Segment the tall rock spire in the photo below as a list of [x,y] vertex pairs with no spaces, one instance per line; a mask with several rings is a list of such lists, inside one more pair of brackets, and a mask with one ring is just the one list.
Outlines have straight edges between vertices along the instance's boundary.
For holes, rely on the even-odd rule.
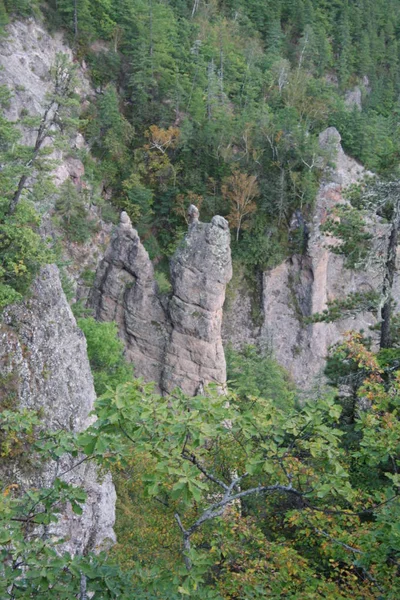
[[226,369],[221,337],[222,307],[225,299],[225,289],[232,275],[229,228],[226,219],[216,215],[209,224],[199,222],[199,212],[193,204],[188,210],[189,228],[188,234],[172,260],[171,271],[173,292],[169,302],[162,302],[157,292],[152,263],[126,213],[122,213],[120,225],[98,269],[94,286],[89,303],[94,308],[96,318],[105,321],[116,320],[120,336],[125,342],[127,358],[134,364],[136,375],[155,382],[160,392],[169,393],[178,386],[188,395],[195,395],[208,384],[213,382],[222,387],[226,384]]
[[158,296],[153,267],[147,252],[141,243],[137,231],[133,228],[127,212],[122,212],[119,226],[97,271],[93,290],[89,299],[89,304],[94,310],[96,319],[103,321],[113,321],[117,323],[120,337],[125,343],[127,359],[134,364],[136,376],[141,376],[147,381],[154,381],[159,387],[164,366],[164,356],[171,329],[164,309]]
[[173,294],[169,306],[169,312],[172,330],[166,354],[162,383],[163,390],[170,393],[174,387],[179,387],[188,395],[195,395],[201,387],[212,382],[224,387],[226,380],[226,368],[221,336],[222,310],[225,298],[225,289],[232,275],[230,248],[230,235],[227,220],[216,215],[209,224],[200,223],[192,211],[193,217],[189,226],[189,231],[182,245],[174,256],[171,267]]

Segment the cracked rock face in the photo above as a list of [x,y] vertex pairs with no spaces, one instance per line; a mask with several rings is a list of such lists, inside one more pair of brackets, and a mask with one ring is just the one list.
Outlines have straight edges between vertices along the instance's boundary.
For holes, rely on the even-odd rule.
[[127,359],[134,364],[136,377],[142,376],[146,381],[153,381],[160,386],[164,363],[164,355],[171,328],[157,293],[153,267],[147,252],[141,243],[137,231],[132,227],[128,214],[122,213],[119,227],[111,242],[97,271],[93,290],[89,299],[89,305],[94,308],[95,316],[99,321],[113,321],[117,323],[120,336],[125,343]]
[[[320,146],[330,152],[336,166],[326,170],[318,194],[313,222],[311,226],[307,254],[303,256],[293,256],[277,267],[264,274],[263,304],[264,322],[261,332],[261,342],[272,347],[278,361],[289,370],[298,386],[307,391],[316,379],[323,382],[323,370],[329,347],[338,342],[346,331],[353,330],[370,332],[369,327],[377,323],[373,313],[364,312],[332,323],[305,324],[303,318],[325,309],[328,301],[343,298],[353,292],[380,290],[382,283],[382,272],[380,268],[356,271],[345,268],[343,258],[331,252],[329,246],[336,241],[324,235],[320,228],[335,205],[345,202],[343,192],[347,186],[360,180],[367,174],[361,165],[344,153],[339,132],[333,126],[320,134]],[[386,244],[387,226],[378,223],[374,225],[375,244]]]
[[224,387],[226,380],[226,367],[221,335],[222,315],[226,286],[232,276],[232,269],[230,251],[230,235],[227,221],[223,217],[215,216],[209,225],[193,220],[183,245],[176,253],[171,266],[173,294],[169,307],[172,330],[166,354],[162,385],[163,391],[170,392],[176,387],[180,387],[187,395],[194,395],[203,387],[212,382]]
[[[45,428],[51,430],[65,429],[75,432],[83,431],[93,420],[89,415],[93,408],[95,397],[93,382],[86,350],[86,341],[74,318],[61,287],[58,270],[55,266],[48,266],[43,269],[33,285],[30,297],[22,303],[9,307],[4,313],[0,322],[0,376],[8,381],[7,389],[11,389],[17,404],[22,407],[41,412]],[[62,458],[56,471],[56,464],[48,464],[39,470],[35,467],[22,469],[17,465],[3,465],[1,475],[17,482],[22,489],[32,486],[47,487],[55,477],[65,472],[64,480],[86,489],[87,499],[82,515],[75,515],[67,507],[61,514],[54,533],[66,538],[63,549],[73,554],[103,548],[115,541],[114,526],[116,494],[109,474],[99,478],[95,465],[83,462],[78,468],[70,469],[78,459]]]
[[89,303],[95,310],[96,317],[100,320],[115,320],[119,328],[120,336],[125,342],[127,358],[135,365],[135,374],[155,383],[160,391],[168,393],[178,386],[187,394],[194,395],[204,386],[212,382],[224,386],[226,379],[226,370],[221,338],[222,307],[225,299],[225,288],[232,275],[230,251],[230,234],[226,220],[216,215],[210,224],[199,223],[195,207],[191,207],[189,231],[181,248],[177,251],[171,266],[173,293],[169,303],[162,302],[158,294],[151,262],[126,214],[122,212],[120,225],[98,270],[94,287]]
[[[0,41],[0,84],[8,87],[12,94],[12,98],[9,106],[5,113],[6,118],[11,121],[16,121],[25,114],[39,116],[43,115],[47,100],[46,96],[52,89],[52,81],[51,70],[56,61],[57,54],[62,53],[72,62],[73,58],[72,50],[64,43],[62,32],[55,32],[52,36],[47,32],[44,26],[34,19],[14,20],[7,27],[7,36]],[[52,158],[59,160],[60,164],[53,170],[54,182],[57,186],[70,177],[76,182],[80,180],[84,172],[83,162],[58,150],[53,150]],[[32,146],[36,139],[36,130],[21,127],[22,142]],[[81,68],[78,72],[80,90],[76,90],[82,96],[90,93],[90,87]],[[82,145],[82,137],[78,134],[75,140],[71,140],[71,146],[77,148]],[[50,139],[45,142],[50,145]]]

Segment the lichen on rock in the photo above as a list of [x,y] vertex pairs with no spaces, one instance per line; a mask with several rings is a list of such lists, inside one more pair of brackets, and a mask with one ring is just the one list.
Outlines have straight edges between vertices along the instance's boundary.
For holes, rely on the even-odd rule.
[[[63,429],[75,432],[82,432],[94,419],[90,414],[94,407],[95,395],[84,335],[78,327],[61,287],[58,270],[54,265],[43,268],[33,285],[28,299],[5,310],[0,321],[0,377],[13,377],[13,391],[16,406],[40,412],[44,428],[51,431]],[[58,464],[49,463],[34,469],[27,469],[18,464],[3,464],[1,475],[18,481],[21,490],[37,487],[48,487],[58,474],[65,472],[64,480],[85,489],[87,496],[82,515],[76,515],[66,506],[53,532],[66,540],[62,548],[73,554],[104,548],[115,541],[114,526],[116,497],[110,474],[100,477],[93,463],[85,462],[73,469],[76,459],[66,455]]]

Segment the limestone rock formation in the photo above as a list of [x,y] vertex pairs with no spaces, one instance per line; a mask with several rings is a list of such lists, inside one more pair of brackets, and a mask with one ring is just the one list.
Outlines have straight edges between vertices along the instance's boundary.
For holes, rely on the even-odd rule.
[[[74,318],[61,287],[58,270],[54,265],[43,268],[33,286],[30,297],[22,303],[10,307],[3,313],[0,325],[0,376],[6,379],[18,405],[34,410],[40,410],[45,427],[50,430],[67,429],[74,432],[80,432],[88,426],[93,418],[89,416],[93,408],[95,396],[92,377],[86,351],[86,341]],[[64,479],[85,489],[88,496],[82,515],[78,516],[67,510],[63,512],[55,532],[67,540],[63,548],[73,554],[101,548],[116,540],[113,528],[115,516],[115,492],[110,475],[99,477],[95,466],[90,463],[83,463],[77,468],[71,470],[73,458],[65,458],[58,466],[57,474],[69,470]],[[7,468],[15,471],[7,474],[22,487],[47,487],[56,475],[55,465],[50,464],[40,469],[25,470],[16,465],[7,464],[2,467],[2,476]]]
[[221,336],[222,314],[226,286],[232,275],[232,269],[230,251],[230,235],[227,221],[223,217],[214,216],[210,224],[200,223],[196,218],[192,220],[184,243],[173,259],[171,267],[173,294],[169,307],[172,330],[167,350],[161,388],[170,393],[174,387],[179,387],[188,395],[195,395],[199,388],[213,381],[223,387],[226,381],[226,368]]
[[[62,32],[57,31],[50,34],[38,20],[32,19],[12,20],[7,27],[7,35],[0,39],[0,85],[5,85],[11,91],[11,100],[5,112],[5,117],[11,121],[15,121],[28,114],[35,117],[43,115],[47,101],[46,97],[53,87],[51,71],[58,54],[65,54],[72,63],[73,55],[71,48],[65,43]],[[77,300],[86,299],[88,290],[84,275],[90,271],[95,270],[103,255],[103,248],[107,246],[110,238],[110,226],[101,220],[101,212],[93,206],[87,206],[90,216],[98,225],[98,232],[84,244],[77,244],[65,239],[63,245],[64,275],[68,274],[68,278]],[[50,157],[56,161],[52,175],[54,184],[58,187],[68,179],[79,188],[85,187],[83,161],[77,156],[76,151],[88,151],[82,134],[76,132],[70,141],[70,150],[54,149]],[[55,196],[49,193],[39,207],[42,218],[41,230],[44,237],[52,237],[58,241],[60,233],[51,217]],[[87,103],[94,95],[82,65],[77,71],[79,87],[76,91],[82,102]],[[37,133],[34,129],[21,126],[22,143],[29,145],[34,144]],[[51,139],[46,139],[44,145],[51,145]]]
[[[370,313],[364,313],[332,323],[304,324],[304,318],[325,309],[328,301],[343,298],[352,292],[377,290],[381,284],[381,276],[379,272],[352,271],[345,268],[343,258],[331,252],[328,245],[336,242],[321,233],[320,227],[336,204],[345,202],[343,192],[347,186],[364,178],[365,170],[355,160],[347,157],[342,148],[340,135],[335,128],[330,128],[320,134],[320,144],[323,149],[329,152],[336,166],[328,168],[321,183],[317,198],[313,222],[311,226],[306,256],[295,256],[264,275],[264,296],[263,300],[264,322],[261,334],[262,339],[269,339],[278,361],[290,371],[298,385],[303,389],[308,389],[317,376],[323,379],[322,374],[324,363],[330,346],[340,340],[344,332],[352,329],[369,331],[369,326],[376,323],[375,317]],[[382,230],[379,235],[384,236],[386,231]]]
[[[0,84],[8,87],[12,94],[12,100],[5,114],[6,118],[12,121],[16,121],[25,115],[38,116],[43,114],[46,103],[46,96],[52,89],[51,69],[55,63],[57,54],[61,53],[67,55],[72,63],[73,57],[71,49],[64,43],[62,32],[56,32],[52,35],[37,21],[32,19],[14,21],[7,26],[7,36],[0,41]],[[76,178],[81,176],[84,170],[82,162],[75,158],[66,157],[64,162],[62,151],[55,151],[52,156],[61,161],[54,171],[55,183],[59,185],[69,177]],[[20,128],[23,135],[23,143],[30,145],[34,144],[36,137],[36,132],[31,129]],[[80,87],[78,91],[81,97],[90,92],[90,86],[80,69],[79,74]],[[78,134],[76,140],[72,140],[72,148],[82,146],[82,137]]]
[[[345,268],[343,258],[333,253],[328,247],[336,242],[321,232],[321,227],[336,204],[345,202],[343,194],[346,187],[360,180],[367,174],[362,166],[343,152],[339,131],[332,127],[321,133],[320,144],[335,166],[326,168],[317,197],[313,221],[309,226],[308,248],[305,256],[294,255],[275,268],[264,273],[263,278],[262,310],[263,324],[256,342],[272,350],[280,363],[287,368],[300,388],[307,390],[318,378],[323,382],[323,370],[329,347],[340,340],[347,330],[363,330],[370,334],[370,326],[376,324],[376,317],[370,313],[363,313],[331,323],[306,324],[305,318],[325,309],[328,301],[343,298],[353,292],[380,290],[382,283],[382,269],[372,267],[366,271],[353,271]],[[373,224],[375,242],[378,246],[386,243],[387,226],[378,222]],[[236,316],[230,317],[229,307],[224,316],[225,322],[224,329],[229,335],[231,318],[235,322]],[[399,282],[395,280],[395,297],[400,297]],[[243,343],[254,342],[251,335],[248,340],[243,338]],[[251,326],[243,330],[252,333]],[[238,341],[234,335],[233,341],[237,347]],[[228,334],[225,341],[231,341]]]
[[199,223],[197,209],[191,206],[189,232],[171,264],[173,293],[169,303],[163,303],[158,294],[152,264],[126,214],[122,212],[120,225],[98,269],[93,291],[89,303],[94,308],[96,319],[117,322],[120,336],[125,342],[127,358],[135,365],[135,374],[155,383],[160,391],[169,392],[176,386],[181,387],[186,394],[194,395],[201,386],[214,382],[223,386],[226,380],[225,363],[221,337],[222,308],[225,297],[225,287],[232,274],[230,251],[230,236],[227,222],[221,217],[215,216],[210,224]]
[[261,294],[262,290],[261,279],[252,284],[252,291],[250,291],[249,283],[246,277],[245,268],[240,268],[237,264],[233,272],[233,278],[227,287],[226,298],[223,309],[222,334],[223,344],[232,346],[235,350],[239,350],[246,345],[257,345],[260,334],[260,329],[263,322],[263,315],[261,307],[262,301]]
[[125,343],[127,359],[134,364],[136,376],[141,376],[148,381],[153,381],[160,386],[164,364],[164,355],[171,328],[164,309],[157,293],[153,267],[148,255],[140,240],[137,232],[132,226],[128,215],[123,211],[118,230],[114,236],[98,269],[89,303],[93,308],[97,319],[103,321],[116,321],[120,336]]

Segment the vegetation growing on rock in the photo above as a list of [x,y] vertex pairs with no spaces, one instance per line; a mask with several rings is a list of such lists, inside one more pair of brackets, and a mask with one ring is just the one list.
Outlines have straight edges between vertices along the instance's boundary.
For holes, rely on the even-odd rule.
[[[57,0],[0,0],[0,27],[14,18],[42,18],[50,30],[62,29],[74,50],[74,61],[85,67],[96,90],[83,104],[79,120],[74,66],[59,55],[53,74],[53,87],[41,117],[23,111],[16,122],[0,117],[0,310],[8,306],[0,332],[9,344],[1,360],[0,451],[4,465],[0,495],[0,596],[8,599],[180,599],[186,596],[200,600],[344,598],[397,600],[400,594],[400,517],[399,324],[393,306],[400,210],[398,197],[400,4],[398,0],[326,0]],[[376,349],[367,332],[348,334],[330,350],[325,374],[331,389],[299,403],[294,383],[272,355],[252,346],[226,352],[231,391],[204,386],[204,364],[222,385],[226,373],[220,331],[224,287],[230,276],[229,237],[235,257],[257,282],[263,272],[279,263],[290,301],[277,298],[290,312],[296,354],[308,328],[359,312],[381,311],[381,342]],[[77,329],[53,266],[38,272],[54,258],[39,228],[44,199],[53,196],[52,223],[64,243],[83,244],[89,240],[106,203],[126,212],[97,275],[94,288],[96,317],[80,318]],[[382,289],[326,300],[320,314],[312,316],[312,304],[303,292],[317,272],[310,267],[310,225],[321,176],[326,178],[319,195],[339,205],[334,220],[324,213],[312,235],[331,233],[336,239],[329,254],[345,255],[350,267],[360,267],[371,255],[371,223],[390,232],[383,252]],[[66,553],[64,544],[79,547],[80,539],[59,540],[57,526],[84,515],[88,501],[97,508],[113,495],[108,477],[83,491],[96,469],[113,472],[119,496],[116,546],[107,556],[89,542],[82,551]],[[51,181],[52,150],[68,148],[68,135],[80,131],[89,147],[81,152],[87,171],[83,181],[68,179],[56,191]],[[346,151],[382,178],[342,204],[340,169],[325,170],[343,158],[339,132]],[[161,281],[172,296],[158,296],[151,260],[165,277],[165,265],[173,255],[172,283]],[[155,394],[152,384],[132,377],[136,351],[136,374],[154,374],[165,396]],[[192,220],[185,244],[188,205],[201,206],[203,224]],[[328,127],[339,155],[333,156],[317,136]],[[92,421],[88,414],[94,395],[82,331],[85,337],[98,400]],[[45,480],[27,477],[45,465],[53,475]],[[21,126],[33,133],[33,145],[21,142]],[[7,89],[0,88],[2,109],[13,100]],[[46,411],[22,408],[31,401],[45,403]],[[72,393],[84,370],[88,374],[79,393]],[[347,176],[352,179],[358,163],[349,159]],[[148,250],[148,256],[129,220],[133,221]],[[320,245],[319,266],[329,251]],[[57,401],[65,410],[55,415]],[[42,290],[40,303],[33,293]]]

